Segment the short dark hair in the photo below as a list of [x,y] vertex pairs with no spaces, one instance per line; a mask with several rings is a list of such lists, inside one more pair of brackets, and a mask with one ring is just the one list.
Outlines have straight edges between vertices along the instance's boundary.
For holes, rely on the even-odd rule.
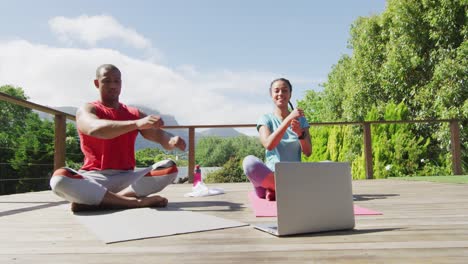
[[101,77],[101,72],[104,68],[107,71],[112,70],[116,70],[120,72],[120,70],[115,66],[111,64],[103,64],[99,66],[96,70],[96,78],[99,79],[97,78]]
[[273,80],[270,85],[270,91],[271,89],[273,84],[278,81],[283,81],[288,87],[290,92],[292,92],[292,86],[289,80],[284,78],[280,78]]

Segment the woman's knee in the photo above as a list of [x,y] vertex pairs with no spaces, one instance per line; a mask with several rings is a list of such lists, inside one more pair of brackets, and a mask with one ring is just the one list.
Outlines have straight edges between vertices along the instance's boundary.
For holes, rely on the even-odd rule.
[[245,157],[243,161],[243,168],[245,175],[250,174],[250,173],[254,168],[258,166],[258,164],[262,163],[262,161],[258,158],[257,157],[252,155],[249,155]]

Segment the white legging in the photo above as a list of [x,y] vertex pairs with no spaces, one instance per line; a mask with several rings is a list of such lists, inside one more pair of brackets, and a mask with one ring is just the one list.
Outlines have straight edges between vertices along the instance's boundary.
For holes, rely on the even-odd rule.
[[[147,168],[132,170],[116,170],[86,171],[82,170],[76,171],[67,167],[65,170],[74,175],[70,176],[65,173],[61,175],[54,174],[51,178],[50,185],[54,193],[68,201],[82,204],[95,205],[99,205],[107,191],[117,193],[125,189],[129,191],[135,192],[137,196],[146,196],[150,194],[159,192],[176,179],[177,175],[177,168],[173,162],[169,160],[163,160]],[[168,163],[174,164],[166,170],[167,174],[160,173],[156,176],[151,176],[152,172],[157,170],[162,166],[167,167]]]

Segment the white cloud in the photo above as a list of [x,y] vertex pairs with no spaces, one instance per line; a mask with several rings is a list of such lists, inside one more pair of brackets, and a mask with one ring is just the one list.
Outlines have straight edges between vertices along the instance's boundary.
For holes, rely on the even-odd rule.
[[265,84],[268,80],[272,79],[273,74],[252,72],[244,73],[238,73],[226,71],[205,74],[199,73],[193,66],[188,73],[187,68],[175,70],[155,63],[129,57],[117,51],[108,49],[93,49],[59,48],[35,44],[22,40],[0,42],[0,85],[7,84],[23,87],[32,102],[50,106],[80,106],[84,103],[98,99],[98,94],[93,84],[93,80],[96,67],[103,63],[113,63],[122,70],[123,85],[121,100],[128,104],[138,104],[158,110],[162,113],[174,115],[180,125],[199,124],[237,124],[254,123],[261,113],[271,111],[272,107]]
[[[272,103],[268,92],[269,82],[279,75],[265,72],[235,72],[227,70],[212,72],[200,72],[194,65],[183,65],[174,69],[151,60],[133,58],[116,50],[93,47],[101,40],[113,38],[121,39],[137,48],[143,48],[147,51],[156,50],[149,41],[134,30],[124,27],[110,16],[81,16],[73,19],[62,17],[53,18],[49,22],[51,29],[64,40],[83,42],[94,48],[54,47],[32,43],[25,40],[0,41],[0,85],[9,84],[22,87],[33,102],[54,107],[61,106],[81,106],[86,102],[98,100],[98,93],[93,83],[96,67],[104,63],[110,63],[119,67],[122,73],[123,87],[120,99],[124,103],[148,107],[174,116],[180,125],[243,124],[255,123],[260,114],[272,111]],[[299,78],[294,78],[301,83],[318,83],[315,81]],[[292,93],[298,96],[299,92]]]
[[49,25],[52,31],[57,34],[60,40],[66,43],[71,44],[76,41],[82,42],[91,47],[95,47],[99,41],[112,39],[121,40],[135,48],[142,49],[151,49],[152,47],[151,41],[147,39],[131,28],[124,27],[112,17],[107,15],[93,16],[82,15],[76,18],[56,17],[49,20]]

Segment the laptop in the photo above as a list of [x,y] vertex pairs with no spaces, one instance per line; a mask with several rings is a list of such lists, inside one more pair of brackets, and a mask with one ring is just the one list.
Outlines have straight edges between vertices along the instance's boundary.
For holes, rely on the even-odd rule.
[[278,236],[338,230],[353,229],[355,225],[352,190],[352,180],[349,163],[341,162],[314,162],[310,163],[292,162],[278,162],[275,166],[275,180],[277,211],[277,223],[260,224],[254,225],[255,228],[269,233]]

